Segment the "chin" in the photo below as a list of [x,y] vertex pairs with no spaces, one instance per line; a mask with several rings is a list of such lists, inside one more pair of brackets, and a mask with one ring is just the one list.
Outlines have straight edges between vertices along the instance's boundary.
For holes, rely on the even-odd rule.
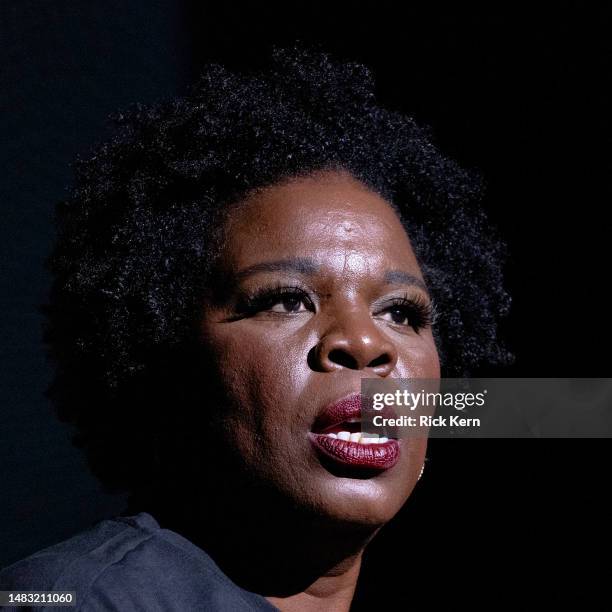
[[342,524],[376,528],[380,528],[394,517],[407,500],[415,484],[404,484],[400,487],[393,487],[392,482],[381,482],[376,479],[334,478],[322,484],[315,498],[317,501],[315,510],[321,518],[326,517],[335,522]]

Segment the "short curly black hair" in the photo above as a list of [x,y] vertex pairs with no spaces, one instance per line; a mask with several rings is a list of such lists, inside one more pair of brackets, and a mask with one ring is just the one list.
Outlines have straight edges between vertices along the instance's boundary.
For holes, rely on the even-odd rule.
[[151,458],[162,420],[152,417],[162,381],[169,389],[184,370],[174,365],[193,349],[197,320],[224,211],[254,189],[329,168],[348,172],[392,203],[405,226],[438,311],[434,332],[445,376],[466,376],[481,364],[508,363],[512,356],[498,342],[498,322],[509,310],[510,298],[503,286],[502,269],[507,250],[496,237],[479,203],[482,179],[443,156],[432,143],[429,131],[407,116],[377,106],[371,72],[361,64],[334,61],[328,54],[295,49],[275,51],[267,70],[236,74],[217,64],[206,66],[188,95],[150,106],[136,105],[114,115],[115,134],[89,157],[75,162],[75,186],[69,198],[57,205],[58,240],[47,262],[54,279],[48,302],[42,307],[46,316],[44,337],[56,372],[47,392],[61,418],[77,425],[77,444],[86,448],[93,469],[110,490],[133,490],[152,477]]

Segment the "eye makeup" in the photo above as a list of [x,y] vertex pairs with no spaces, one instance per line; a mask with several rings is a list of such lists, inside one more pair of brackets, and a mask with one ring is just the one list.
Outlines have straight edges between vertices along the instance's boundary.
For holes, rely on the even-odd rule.
[[[294,314],[307,311],[315,313],[316,308],[311,295],[311,290],[298,283],[289,284],[277,283],[270,286],[263,286],[254,290],[239,295],[235,305],[235,318],[245,318],[254,316],[262,312],[275,312],[279,314]],[[421,330],[435,324],[436,314],[434,306],[429,300],[419,294],[411,295],[406,292],[402,295],[385,300],[376,305],[373,316],[380,318],[388,317],[388,321],[394,325],[413,329],[417,333]]]

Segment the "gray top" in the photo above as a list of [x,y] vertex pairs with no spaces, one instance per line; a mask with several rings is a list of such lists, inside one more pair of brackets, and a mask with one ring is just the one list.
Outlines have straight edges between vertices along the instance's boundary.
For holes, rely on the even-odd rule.
[[[142,513],[134,516],[101,521],[88,530],[37,553],[12,565],[0,572],[0,590],[35,590],[76,591],[76,610],[113,612],[117,611],[176,612],[205,611],[259,611],[270,612],[279,610],[261,596],[242,589],[232,582],[203,550],[175,532],[162,528],[150,514]],[[75,608],[36,607],[35,610],[68,611]],[[23,611],[29,608],[2,608]]]

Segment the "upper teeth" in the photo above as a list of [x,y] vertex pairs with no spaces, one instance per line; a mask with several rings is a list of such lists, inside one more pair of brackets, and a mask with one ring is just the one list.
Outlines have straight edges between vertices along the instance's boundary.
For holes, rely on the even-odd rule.
[[365,432],[359,432],[353,433],[346,431],[341,431],[337,433],[330,433],[326,434],[328,437],[335,438],[346,441],[355,442],[362,444],[380,444],[388,441],[388,437],[379,437],[379,435]]

